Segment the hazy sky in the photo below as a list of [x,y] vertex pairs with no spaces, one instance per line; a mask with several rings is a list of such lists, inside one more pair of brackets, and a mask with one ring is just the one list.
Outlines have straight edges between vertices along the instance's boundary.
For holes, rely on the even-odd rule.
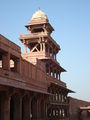
[[66,73],[62,73],[61,77],[63,81],[67,82],[67,87],[75,91],[76,93],[69,95],[76,97],[76,98],[85,100],[90,101],[90,0],[0,0],[0,34],[2,34],[8,38],[9,39],[21,46],[23,51],[23,47],[18,38],[20,34],[25,33],[23,34],[28,33],[28,32],[24,26],[28,23],[31,18],[33,13],[40,7],[42,11],[44,11],[47,15],[51,24],[54,28],[55,30],[52,34],[53,37],[60,46],[61,50],[58,55],[57,58],[60,63],[62,67],[64,67],[67,71]]

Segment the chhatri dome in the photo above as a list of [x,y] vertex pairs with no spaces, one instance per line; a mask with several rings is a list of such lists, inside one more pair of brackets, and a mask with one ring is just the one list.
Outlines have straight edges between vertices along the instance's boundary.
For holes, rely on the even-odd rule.
[[[45,26],[48,26],[47,29],[50,29],[49,32],[51,31],[52,32],[54,30],[53,28],[49,22],[47,15],[40,8],[32,15],[32,17],[29,22],[25,27],[28,28],[28,30],[35,29],[35,27],[37,27],[38,26],[38,27],[44,26],[45,27]],[[34,28],[32,26],[34,26]],[[38,25],[39,25],[39,26]],[[36,28],[37,29],[37,28]]]
[[32,20],[39,20],[37,19],[41,20],[45,20],[48,21],[48,18],[46,14],[42,11],[41,11],[40,7],[33,15],[31,19]]

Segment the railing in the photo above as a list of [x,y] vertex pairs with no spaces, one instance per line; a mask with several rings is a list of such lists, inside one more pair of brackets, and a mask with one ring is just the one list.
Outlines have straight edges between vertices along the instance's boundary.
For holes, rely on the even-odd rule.
[[47,82],[45,78],[46,78],[46,74],[42,71],[30,63],[26,61],[22,60],[21,63],[21,68],[19,72],[19,74],[17,71],[5,70],[1,68],[0,69],[0,84],[4,85],[8,85],[14,87],[29,89],[34,89],[38,88],[36,89],[40,91],[45,91],[46,93],[47,89]]
[[49,75],[47,75],[47,80],[51,82],[52,83],[56,83],[54,84],[59,85],[63,87],[66,87],[66,83],[63,82]]
[[1,82],[7,85],[10,85],[15,87],[15,86],[23,88],[24,86],[27,90],[28,87],[28,89],[33,88],[37,88],[42,91],[43,91],[43,90],[47,92],[48,86],[51,83],[57,84],[63,87],[66,87],[66,84],[65,83],[61,81],[56,79],[57,78],[51,77],[52,76],[46,74],[46,72],[40,69],[34,65],[29,62],[26,61],[22,59],[20,61],[20,66],[18,66],[20,70],[18,72],[16,71],[9,70],[5,70],[1,68],[0,69],[0,79],[1,77],[0,84]]
[[47,57],[55,61],[56,63],[57,61],[52,54],[52,56],[49,55],[51,54],[46,52],[45,55],[45,57]]
[[48,34],[46,33],[38,32],[40,33],[34,33],[21,35],[20,34],[19,39],[26,39],[34,37],[35,39],[35,37],[39,37],[42,36],[40,37],[45,36]]
[[10,78],[18,80],[20,79],[20,75],[16,72],[12,72],[11,70],[5,70],[1,68],[0,69],[0,77],[3,77]]
[[65,101],[57,100],[53,100],[49,99],[49,102],[52,104],[56,104],[61,105],[59,104],[64,105],[68,105],[69,104],[69,100],[68,99]]

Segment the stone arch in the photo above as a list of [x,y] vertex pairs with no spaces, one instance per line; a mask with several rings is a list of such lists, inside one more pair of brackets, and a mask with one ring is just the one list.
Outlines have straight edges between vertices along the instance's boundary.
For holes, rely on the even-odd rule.
[[20,107],[21,109],[20,102],[21,104],[20,100],[20,96],[17,94],[15,94],[11,96],[10,103],[10,120],[20,120],[21,118],[21,110]]
[[37,119],[37,101],[34,97],[31,102],[31,113],[32,115],[31,120]]
[[44,119],[45,115],[45,103],[44,99],[41,99],[40,105],[41,103],[40,107],[41,109],[40,110],[41,114],[41,118]]
[[10,98],[11,97],[7,96],[6,92],[0,92],[0,120],[10,120]]
[[47,105],[49,106],[47,111],[47,115],[48,119],[51,119],[52,115],[52,106],[51,105]]
[[22,120],[30,120],[30,100],[28,95],[25,95],[22,100]]
[[10,120],[13,120],[14,118],[14,101],[12,97],[11,96],[10,105]]

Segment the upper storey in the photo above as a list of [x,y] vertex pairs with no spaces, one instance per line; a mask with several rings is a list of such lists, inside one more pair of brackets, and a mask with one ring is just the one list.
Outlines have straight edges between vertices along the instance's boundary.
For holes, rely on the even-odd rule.
[[[27,52],[26,48],[28,47],[30,51],[30,55],[29,53],[30,57],[33,53],[34,51],[34,57],[36,53],[37,58],[39,58],[41,59],[42,58],[53,58],[51,59],[56,60],[56,55],[60,49],[60,47],[56,42],[51,36],[50,34],[51,34],[53,30],[54,32],[54,30],[50,23],[49,22],[48,18],[45,13],[40,10],[40,7],[33,15],[30,21],[29,22],[25,27],[29,30],[30,34],[27,35],[23,34],[25,35],[20,35],[20,37],[19,38],[24,45],[25,47],[25,53],[27,53]],[[41,53],[41,57],[41,58],[40,58],[40,55]],[[39,53],[39,57],[38,55]]]
[[33,15],[30,21],[26,26],[28,30],[32,33],[43,32],[47,32],[48,34],[52,34],[51,33],[54,29],[53,28],[50,24],[48,18],[44,12],[40,10],[40,7]]
[[[49,22],[48,18],[44,12],[40,10],[40,7],[33,15],[31,19],[27,25],[25,27],[27,28],[30,33],[30,34],[27,35],[23,34],[25,35],[20,35],[20,37],[19,38],[24,45],[25,47],[25,51],[23,55],[22,53],[22,57],[35,65],[37,65],[37,59],[41,61],[42,64],[46,65],[45,66],[44,68],[43,65],[42,66],[43,70],[45,68],[46,69],[46,73],[52,75],[50,76],[54,76],[56,78],[60,78],[60,73],[65,71],[60,65],[57,61],[56,56],[58,52],[60,49],[60,47],[56,42],[51,36],[52,31],[54,31],[54,30],[50,23]],[[27,52],[27,47],[29,48],[29,52]]]

